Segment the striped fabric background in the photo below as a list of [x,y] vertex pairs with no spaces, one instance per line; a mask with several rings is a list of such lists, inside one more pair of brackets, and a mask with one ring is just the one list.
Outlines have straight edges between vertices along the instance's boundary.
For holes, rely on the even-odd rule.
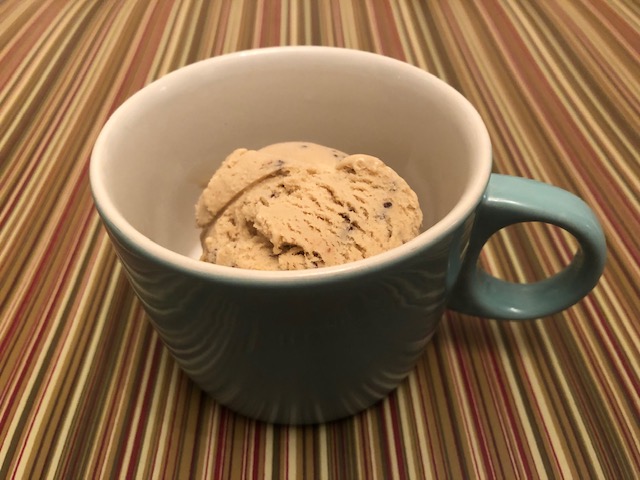
[[[366,0],[108,1],[4,0],[0,12],[0,478],[456,478],[640,478],[640,161],[640,4],[633,0],[490,0],[470,1]],[[331,424],[294,428],[260,424],[238,416],[214,404],[180,372],[150,326],[125,277],[93,207],[88,184],[88,159],[96,136],[110,113],[130,95],[160,75],[197,60],[242,49],[285,44],[325,44],[374,51],[407,61],[440,76],[468,97],[485,119],[493,139],[496,171],[544,180],[581,195],[602,220],[609,246],[609,262],[600,284],[584,301],[563,313],[530,323],[502,323],[449,313],[412,375],[389,398],[360,415]],[[519,281],[541,278],[568,263],[576,243],[557,229],[538,225],[510,228],[494,237],[484,252],[485,268],[501,277]]]

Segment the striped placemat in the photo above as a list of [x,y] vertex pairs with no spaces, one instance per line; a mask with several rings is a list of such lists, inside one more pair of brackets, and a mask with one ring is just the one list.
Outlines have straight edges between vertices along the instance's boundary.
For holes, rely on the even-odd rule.
[[[111,1],[4,0],[0,12],[0,478],[378,478],[589,478],[632,479],[640,477],[640,200],[640,6],[632,0],[476,1],[361,0]],[[197,60],[242,49],[285,44],[323,44],[368,50],[405,60],[441,77],[463,93],[481,111],[493,139],[496,171],[539,179],[581,195],[602,220],[609,246],[608,266],[599,285],[585,300],[563,313],[529,323],[503,323],[449,313],[412,374],[389,398],[360,415],[326,425],[292,428],[255,423],[216,405],[181,373],[154,332],[126,280],[92,204],[88,183],[88,160],[95,138],[110,113],[130,95],[160,75]],[[539,279],[568,263],[576,243],[557,229],[529,224],[499,233],[484,251],[483,263],[495,275],[517,281]]]

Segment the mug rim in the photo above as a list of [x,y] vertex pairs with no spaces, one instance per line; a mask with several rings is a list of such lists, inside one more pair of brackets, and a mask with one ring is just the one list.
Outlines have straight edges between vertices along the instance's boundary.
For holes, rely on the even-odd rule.
[[[91,191],[98,213],[109,230],[143,255],[172,269],[202,278],[235,283],[248,283],[274,286],[315,284],[360,276],[393,266],[427,248],[455,229],[473,212],[483,196],[490,178],[492,165],[490,137],[481,116],[469,101],[450,85],[425,70],[405,62],[375,53],[340,47],[314,46],[278,46],[238,51],[209,58],[179,68],[146,85],[123,102],[109,117],[100,132],[91,153],[89,170]],[[465,112],[470,127],[476,130],[477,144],[475,150],[478,161],[484,162],[478,169],[480,174],[470,178],[462,196],[451,210],[442,218],[411,240],[402,245],[367,258],[335,266],[291,271],[269,271],[244,269],[218,265],[191,258],[162,246],[140,232],[124,218],[112,201],[102,176],[102,166],[107,160],[106,149],[110,135],[128,115],[130,111],[136,111],[158,90],[163,90],[174,84],[179,84],[193,73],[216,64],[257,56],[286,55],[291,54],[342,56],[351,56],[382,63],[410,74],[423,76],[426,83],[433,83]]]

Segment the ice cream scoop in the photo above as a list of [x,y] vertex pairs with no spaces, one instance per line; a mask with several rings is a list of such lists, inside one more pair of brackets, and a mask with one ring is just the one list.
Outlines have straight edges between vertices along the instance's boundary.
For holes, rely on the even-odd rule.
[[419,233],[422,217],[416,194],[398,174],[377,158],[365,154],[349,155],[338,150],[307,142],[287,142],[268,146],[259,150],[237,149],[229,155],[212,177],[196,205],[196,222],[202,229],[201,240],[203,248],[202,260],[221,265],[260,270],[293,270],[337,265],[369,257],[405,243]]

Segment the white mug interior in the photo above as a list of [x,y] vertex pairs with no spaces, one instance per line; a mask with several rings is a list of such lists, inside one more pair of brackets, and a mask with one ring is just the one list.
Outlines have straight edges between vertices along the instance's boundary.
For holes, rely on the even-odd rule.
[[462,222],[477,205],[488,182],[491,170],[491,151],[488,133],[476,110],[458,92],[435,77],[406,63],[370,53],[326,47],[280,47],[247,51],[205,60],[181,69],[155,81],[127,100],[111,117],[101,133],[92,154],[91,179],[94,198],[104,217],[125,236],[156,257],[184,268],[227,275],[261,275],[273,279],[273,275],[293,274],[297,272],[244,272],[197,261],[201,251],[193,208],[205,184],[224,158],[237,147],[258,148],[276,142],[301,140],[322,144],[350,153],[364,153],[379,157],[401,175],[417,193],[425,217],[423,234],[405,245],[347,268],[387,261],[433,241]]

